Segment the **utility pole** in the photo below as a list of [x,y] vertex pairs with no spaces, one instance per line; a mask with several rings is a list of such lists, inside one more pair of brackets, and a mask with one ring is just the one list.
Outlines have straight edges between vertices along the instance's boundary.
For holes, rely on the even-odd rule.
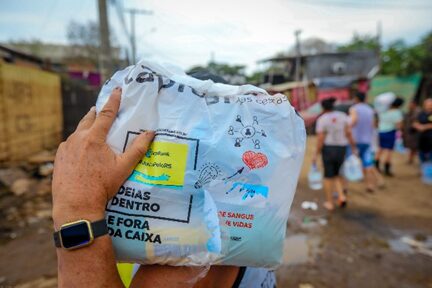
[[[299,37],[302,31],[300,30],[295,30],[294,32],[296,44],[296,57],[295,76],[295,80],[297,84],[298,86],[298,84],[300,80],[301,62],[301,57],[300,42]],[[297,93],[298,101],[300,110],[302,110],[304,105],[305,100],[304,99],[305,95],[304,90],[302,91],[301,87],[297,86]]]
[[382,52],[381,51],[381,46],[382,30],[382,22],[380,21],[377,22],[377,28],[376,26],[377,32],[376,39],[378,46],[378,53]]
[[132,63],[135,64],[137,59],[136,58],[136,45],[135,26],[135,15],[137,14],[148,15],[152,15],[153,11],[138,9],[127,9],[126,12],[130,14],[130,21],[131,29],[130,38],[130,42],[132,53]]
[[301,62],[301,57],[300,44],[299,37],[301,33],[301,30],[296,30],[294,33],[296,41],[296,59],[295,80],[296,82],[300,81],[300,72],[301,66],[300,68]]
[[111,51],[109,35],[109,26],[108,21],[106,0],[98,0],[99,23],[100,41],[100,70],[103,82],[104,81],[109,78],[112,73],[113,66],[112,63]]

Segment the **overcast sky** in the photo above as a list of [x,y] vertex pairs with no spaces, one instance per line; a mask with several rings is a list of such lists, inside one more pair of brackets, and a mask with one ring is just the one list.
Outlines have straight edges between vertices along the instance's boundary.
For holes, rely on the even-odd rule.
[[[121,2],[125,8],[136,8],[152,10],[154,15],[137,15],[136,20],[136,28],[138,56],[175,63],[185,68],[198,64],[204,64],[208,62],[212,54],[217,62],[248,65],[249,71],[255,69],[257,60],[269,57],[280,51],[286,51],[294,42],[293,32],[297,29],[302,29],[301,38],[318,37],[330,42],[343,43],[349,41],[354,31],[363,34],[375,34],[378,20],[382,23],[383,43],[387,44],[402,37],[407,43],[414,43],[432,29],[432,2],[427,0],[346,0],[217,0],[213,1],[201,0],[116,0]],[[0,41],[37,39],[48,42],[67,43],[66,34],[67,23],[72,20],[84,23],[89,20],[97,20],[97,0],[0,0]],[[129,46],[112,0],[108,0],[109,6],[109,21],[118,42],[125,47]],[[129,30],[129,17],[125,15],[127,25]]]

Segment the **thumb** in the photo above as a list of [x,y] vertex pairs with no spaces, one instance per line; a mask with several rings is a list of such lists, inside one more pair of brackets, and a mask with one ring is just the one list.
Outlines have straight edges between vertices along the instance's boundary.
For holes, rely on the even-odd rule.
[[147,131],[142,133],[134,139],[132,145],[120,156],[122,164],[120,168],[128,171],[134,168],[137,164],[140,159],[144,156],[153,140],[155,135],[155,131]]

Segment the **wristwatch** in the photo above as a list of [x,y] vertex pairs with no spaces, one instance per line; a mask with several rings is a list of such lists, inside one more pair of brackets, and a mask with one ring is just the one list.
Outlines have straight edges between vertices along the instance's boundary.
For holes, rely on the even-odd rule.
[[62,225],[59,231],[54,232],[53,234],[55,246],[59,248],[64,248],[70,250],[90,245],[94,240],[96,238],[103,235],[108,234],[108,229],[105,218],[97,221],[93,222],[86,220],[80,220],[68,223]]

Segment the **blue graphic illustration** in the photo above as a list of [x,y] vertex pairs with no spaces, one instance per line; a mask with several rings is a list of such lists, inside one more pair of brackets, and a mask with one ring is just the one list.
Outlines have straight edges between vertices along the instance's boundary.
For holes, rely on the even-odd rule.
[[168,181],[170,178],[170,176],[164,173],[164,174],[157,176],[150,176],[135,170],[129,178],[130,181],[134,181],[140,183],[146,183],[146,180],[150,180],[154,181],[158,180],[159,181]]
[[240,188],[238,192],[244,192],[243,197],[242,195],[242,200],[246,200],[248,196],[249,197],[252,198],[256,195],[260,195],[264,197],[264,198],[268,198],[268,188],[269,187],[255,184],[244,183],[238,182],[234,182],[233,186],[231,188],[226,194],[230,193],[238,187],[240,186]]

